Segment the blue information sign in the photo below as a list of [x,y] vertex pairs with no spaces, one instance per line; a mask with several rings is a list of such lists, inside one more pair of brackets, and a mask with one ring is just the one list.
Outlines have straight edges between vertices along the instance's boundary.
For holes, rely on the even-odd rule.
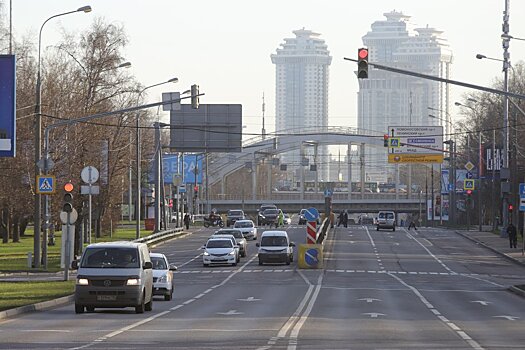
[[318,249],[313,248],[305,251],[305,260],[306,264],[312,267],[316,267],[319,263],[319,253]]
[[519,186],[519,194],[521,195],[525,195],[525,183],[520,183]]
[[331,189],[325,189],[324,194],[325,197],[332,197],[333,193]]
[[15,112],[16,90],[16,80],[15,57],[14,55],[0,55],[0,157],[15,157],[16,153],[16,125]]
[[[202,184],[203,164],[203,154],[185,154],[183,158],[185,162],[182,162],[177,154],[163,154],[163,168],[164,184],[173,184],[173,176],[177,174],[183,174],[183,184]],[[150,183],[154,183],[153,170],[151,170],[149,180]]]
[[306,210],[304,214],[306,220],[310,222],[316,221],[319,217],[319,213],[317,209],[312,207],[307,209]]

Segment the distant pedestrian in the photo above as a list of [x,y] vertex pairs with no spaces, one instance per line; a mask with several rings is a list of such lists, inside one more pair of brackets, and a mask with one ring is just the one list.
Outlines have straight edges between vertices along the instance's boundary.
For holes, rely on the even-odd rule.
[[411,230],[412,226],[417,232],[417,228],[416,225],[415,220],[412,219],[410,222],[409,227],[408,225],[408,230]]
[[190,221],[190,217],[189,213],[186,213],[183,219],[184,223],[184,226],[185,224],[187,230],[189,229]]
[[346,229],[348,226],[348,214],[346,210],[343,213],[343,224]]
[[517,248],[517,230],[515,226],[514,226],[511,221],[508,226],[507,229],[508,236],[509,238],[510,248]]
[[344,213],[345,212],[341,211],[338,216],[337,227],[339,227],[343,222]]

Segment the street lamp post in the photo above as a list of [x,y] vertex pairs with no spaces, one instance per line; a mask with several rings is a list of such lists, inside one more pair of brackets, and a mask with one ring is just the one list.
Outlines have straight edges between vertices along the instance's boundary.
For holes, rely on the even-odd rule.
[[[136,160],[136,205],[135,209],[136,229],[136,239],[140,238],[140,227],[141,205],[141,166],[140,162],[141,158],[140,141],[140,113],[137,113],[136,120]],[[139,102],[141,95],[148,89],[165,84],[170,83],[177,83],[179,78],[172,78],[168,80],[160,83],[159,83],[148,86],[139,91],[137,98],[137,106]]]
[[[88,13],[92,10],[90,6],[84,6],[72,11],[66,12],[51,16],[44,21],[39,31],[38,48],[37,74],[36,91],[35,114],[36,118],[35,122],[35,185],[38,186],[36,179],[41,173],[41,168],[45,167],[45,164],[40,164],[42,150],[41,145],[42,114],[41,111],[41,40],[43,28],[47,22],[54,18],[78,12]],[[37,193],[35,194],[34,211],[34,267],[36,268],[40,267],[41,259],[40,251],[41,247],[41,239],[40,235],[41,227],[41,195]],[[44,237],[44,249],[46,249],[46,245],[47,237]],[[46,217],[45,219],[47,227],[48,216]],[[47,268],[47,263],[45,260],[44,264]]]

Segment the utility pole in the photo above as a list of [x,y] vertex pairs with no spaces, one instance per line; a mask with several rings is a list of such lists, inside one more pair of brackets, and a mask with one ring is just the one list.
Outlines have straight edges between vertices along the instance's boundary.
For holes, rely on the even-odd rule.
[[[503,104],[503,127],[502,131],[503,135],[503,167],[505,170],[509,170],[509,127],[508,104],[509,100],[507,95],[505,94]],[[508,69],[510,65],[510,51],[509,53],[510,40],[506,39],[502,39],[503,55],[503,71],[504,75],[503,88],[504,92],[509,92],[508,79]],[[503,14],[503,23],[502,27],[503,31],[503,35],[509,36],[509,15],[510,0],[505,0],[505,8]],[[509,196],[505,190],[502,194],[503,201],[502,206],[503,224],[502,233],[509,223],[509,217],[506,209],[508,206],[508,200]],[[505,178],[504,182],[508,182],[509,180]]]

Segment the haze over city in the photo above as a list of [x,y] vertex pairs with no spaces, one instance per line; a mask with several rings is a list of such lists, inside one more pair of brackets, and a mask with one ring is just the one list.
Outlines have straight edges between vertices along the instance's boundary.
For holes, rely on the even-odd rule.
[[[269,58],[286,38],[294,37],[292,31],[303,28],[319,33],[333,58],[330,67],[329,90],[329,126],[357,126],[357,98],[358,84],[354,72],[356,68],[355,63],[344,61],[343,57],[356,58],[357,48],[363,46],[362,37],[369,31],[372,23],[384,19],[383,13],[395,10],[411,17],[410,22],[412,27],[428,26],[443,31],[453,53],[452,79],[488,86],[497,78],[502,78],[500,62],[475,59],[478,52],[501,60],[502,54],[500,34],[503,17],[503,1],[485,0],[466,0],[462,1],[376,0],[365,2],[343,1],[266,1],[262,2],[225,0],[220,2],[207,0],[197,2],[167,1],[110,1],[104,0],[82,1],[41,1],[13,0],[13,31],[18,40],[25,38],[37,43],[39,26],[49,16],[90,4],[94,10],[88,15],[58,18],[44,28],[42,47],[44,51],[59,40],[62,31],[78,33],[88,28],[95,18],[101,17],[107,22],[123,25],[129,40],[124,59],[132,63],[130,71],[142,84],[147,85],[177,76],[180,83],[169,87],[165,86],[149,90],[149,102],[158,101],[162,91],[183,91],[196,82],[207,96],[201,97],[201,103],[242,103],[243,109],[244,133],[261,133],[262,97],[264,92],[266,105],[266,128],[270,133],[275,127],[275,66]],[[525,2],[515,1],[510,6],[510,34],[516,37],[525,37],[525,24],[519,17],[525,10]],[[510,44],[511,62],[515,63],[525,56],[525,43],[514,40]],[[468,90],[452,87],[452,114],[456,119],[460,112],[453,104]]]

